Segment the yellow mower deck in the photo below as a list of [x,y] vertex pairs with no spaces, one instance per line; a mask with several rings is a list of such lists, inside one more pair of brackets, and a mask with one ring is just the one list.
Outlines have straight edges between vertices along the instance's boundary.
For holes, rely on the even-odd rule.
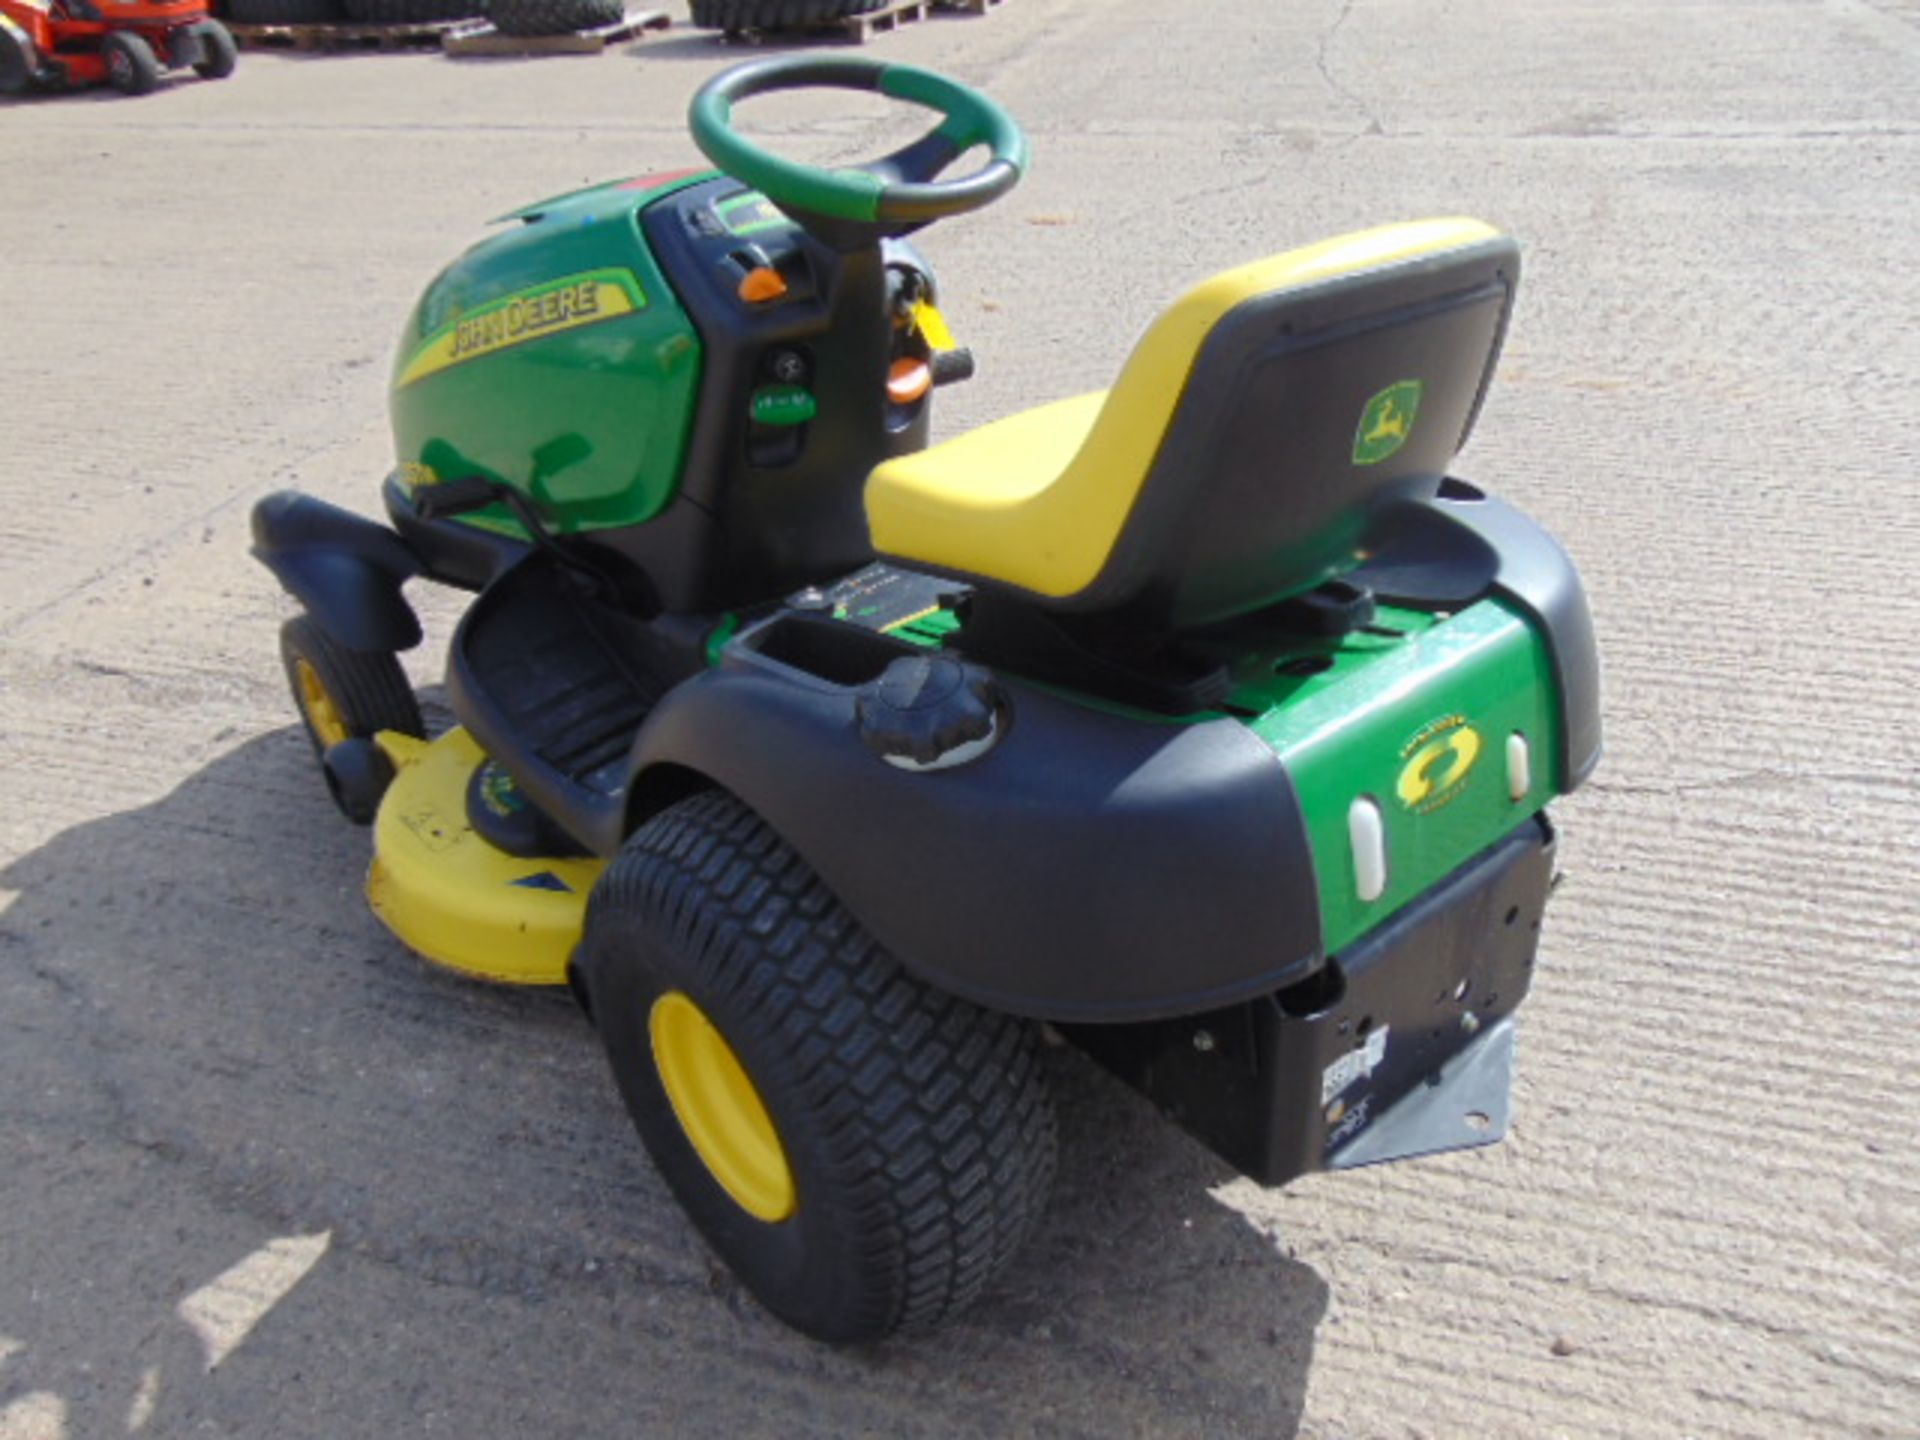
[[473,830],[465,815],[469,777],[486,756],[464,729],[456,728],[430,742],[386,730],[375,737],[397,772],[381,803],[375,823],[375,854],[368,873],[367,894],[374,913],[406,945],[429,960],[468,975],[514,984],[565,984],[567,961],[581,932],[587,896],[605,865],[599,859],[514,857],[497,849]]

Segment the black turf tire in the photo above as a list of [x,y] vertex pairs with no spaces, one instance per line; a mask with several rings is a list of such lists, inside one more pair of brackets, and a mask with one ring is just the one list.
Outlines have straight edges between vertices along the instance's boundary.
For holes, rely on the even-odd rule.
[[124,31],[109,31],[101,42],[110,83],[123,94],[130,96],[145,95],[157,87],[161,74],[159,62],[149,43],[139,35]]
[[625,0],[490,0],[487,13],[495,28],[502,34],[513,36],[541,36],[565,34],[618,24],[625,15]]
[[695,26],[732,32],[753,29],[779,29],[821,24],[883,8],[890,0],[690,0],[691,21]]
[[201,78],[214,80],[226,78],[232,74],[237,64],[237,47],[231,33],[219,21],[207,20],[198,23],[194,28],[202,42],[205,57],[193,67]]
[[293,696],[295,708],[318,755],[322,743],[307,718],[297,666],[302,659],[310,664],[337,710],[350,738],[371,738],[380,730],[394,730],[420,738],[426,733],[418,702],[395,653],[388,651],[356,651],[339,644],[311,616],[303,614],[285,621],[280,633],[282,663]]
[[484,13],[485,0],[342,0],[347,18],[358,23],[404,25],[432,24],[471,18]]
[[[605,873],[590,898],[575,978],[606,1047],[616,1081],[656,1166],[705,1238],[767,1309],[803,1333],[832,1342],[864,1341],[937,1324],[974,1301],[1032,1232],[1044,1208],[1055,1168],[1056,1132],[1034,1025],[974,1006],[912,978],[858,924],[800,858],[745,805],[721,791],[682,801],[640,827]],[[793,1174],[797,1209],[771,1224],[748,1213],[715,1180],[679,1125],[655,1062],[648,1023],[655,1000],[673,990],[690,997],[733,1048],[770,1114]]]
[[259,25],[289,25],[334,23],[340,21],[344,13],[338,0],[228,0],[229,19],[235,23]]

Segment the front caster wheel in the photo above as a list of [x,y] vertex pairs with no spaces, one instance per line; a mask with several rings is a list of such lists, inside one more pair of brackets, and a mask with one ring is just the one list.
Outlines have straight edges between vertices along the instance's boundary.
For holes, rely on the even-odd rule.
[[160,63],[152,48],[142,36],[128,31],[109,31],[101,42],[107,76],[111,84],[124,95],[134,96],[145,95],[155,89],[161,77]]
[[379,794],[357,784],[343,790],[326,761],[329,753],[350,742],[367,742],[384,729],[423,738],[425,730],[419,707],[396,654],[389,651],[357,651],[338,644],[311,616],[299,615],[284,623],[280,636],[282,660],[296,707],[337,805],[355,824],[371,823]]
[[576,973],[630,1113],[657,1167],[707,1240],[769,1311],[823,1341],[862,1341],[941,1322],[974,1301],[1032,1231],[1044,1207],[1055,1165],[1055,1124],[1032,1024],[970,1004],[915,980],[868,936],[797,855],[744,804],[713,791],[679,803],[640,828],[604,874],[590,900]]

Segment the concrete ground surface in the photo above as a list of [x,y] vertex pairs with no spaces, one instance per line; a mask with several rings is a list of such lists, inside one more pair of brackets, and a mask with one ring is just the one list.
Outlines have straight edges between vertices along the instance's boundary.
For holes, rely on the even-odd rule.
[[[494,214],[582,182],[690,162],[682,117],[693,88],[738,54],[687,28],[595,59],[458,63],[431,54],[247,55],[228,83],[175,82],[140,102],[91,93],[0,106],[0,1436],[997,1436],[1920,1435],[1920,728],[1916,390],[1920,385],[1920,7],[1909,0],[1440,0],[1011,0],[985,19],[938,18],[879,39],[868,53],[939,66],[1003,99],[1033,136],[1034,172],[1007,201],[925,237],[981,376],[943,399],[940,433],[1108,381],[1140,328],[1184,283],[1231,264],[1382,219],[1473,212],[1520,236],[1528,269],[1502,373],[1460,470],[1541,517],[1584,567],[1604,645],[1608,751],[1595,782],[1561,808],[1565,872],[1523,1025],[1516,1130],[1500,1148],[1257,1190],[1066,1050],[1050,1058],[1066,1135],[1058,1196],[1041,1235],[977,1309],[939,1335],[839,1353],[785,1332],[717,1269],[647,1164],[584,1025],[563,998],[466,984],[410,958],[359,900],[368,837],[336,820],[292,721],[273,638],[289,603],[246,553],[249,504],[288,484],[370,512],[390,457],[383,400],[391,348],[418,288]],[[878,103],[777,101],[753,112],[762,133],[803,159],[856,160],[897,131]],[[434,684],[455,604],[432,595],[415,678]]]

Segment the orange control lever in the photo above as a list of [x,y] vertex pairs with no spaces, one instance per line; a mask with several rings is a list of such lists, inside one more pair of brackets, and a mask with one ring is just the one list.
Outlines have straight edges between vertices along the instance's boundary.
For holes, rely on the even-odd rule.
[[932,370],[924,359],[904,357],[891,363],[887,383],[887,393],[890,401],[901,406],[911,404],[926,394],[933,384]]
[[784,277],[776,270],[768,266],[760,266],[743,275],[738,285],[738,294],[741,300],[750,304],[766,303],[780,298],[788,292],[788,285]]

